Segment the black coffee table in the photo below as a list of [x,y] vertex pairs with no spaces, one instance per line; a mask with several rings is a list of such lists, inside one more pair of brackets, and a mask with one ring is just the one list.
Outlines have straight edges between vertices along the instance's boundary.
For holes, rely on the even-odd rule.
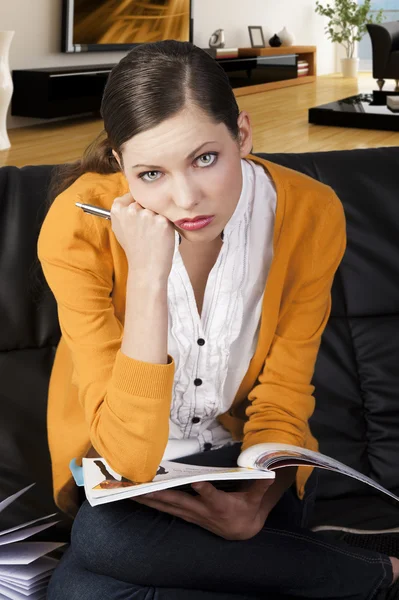
[[393,112],[386,104],[386,95],[399,95],[399,92],[387,91],[372,91],[374,92],[360,94],[322,105],[309,109],[309,123],[332,126],[384,130],[399,131],[399,112]]

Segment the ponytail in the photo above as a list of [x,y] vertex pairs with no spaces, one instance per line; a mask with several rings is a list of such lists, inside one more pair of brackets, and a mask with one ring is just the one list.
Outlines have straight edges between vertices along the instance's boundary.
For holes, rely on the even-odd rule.
[[82,158],[74,162],[56,166],[52,174],[48,190],[46,204],[46,212],[50,207],[55,198],[74,183],[80,176],[87,172],[93,172],[101,174],[112,174],[120,171],[119,165],[112,153],[112,148],[104,129],[100,134],[84,151]]

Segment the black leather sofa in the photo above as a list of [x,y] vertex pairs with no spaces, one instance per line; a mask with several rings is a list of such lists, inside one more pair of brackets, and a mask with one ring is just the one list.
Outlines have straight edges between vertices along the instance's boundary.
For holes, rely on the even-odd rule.
[[[311,423],[322,451],[365,473],[395,493],[399,493],[399,148],[388,148],[297,154],[260,154],[266,158],[314,177],[333,187],[343,203],[347,219],[348,248],[334,280],[332,313],[323,337],[314,377],[317,407]],[[38,274],[43,288],[38,287],[34,276],[37,238],[45,211],[44,202],[52,166],[27,166],[22,168],[4,167],[0,169],[0,393],[1,410],[0,431],[0,499],[35,481],[37,485],[0,515],[0,528],[39,517],[56,510],[52,498],[50,463],[46,437],[46,394],[53,358],[60,334],[55,300],[45,283],[40,268]],[[371,488],[344,476],[321,472],[313,526],[328,525],[356,527],[363,529],[386,529],[398,526],[399,506]],[[43,533],[43,539],[67,540],[71,523],[64,517],[57,527]]]
[[386,79],[395,79],[398,88],[399,74],[399,21],[393,21],[380,24],[367,24],[367,29],[371,39],[372,46],[373,76],[377,81],[378,85],[382,89]]

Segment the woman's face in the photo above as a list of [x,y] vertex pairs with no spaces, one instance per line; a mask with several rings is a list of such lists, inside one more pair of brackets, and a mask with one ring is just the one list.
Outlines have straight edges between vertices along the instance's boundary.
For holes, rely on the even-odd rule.
[[[225,124],[215,124],[200,110],[194,107],[187,107],[181,113],[165,121],[153,129],[140,133],[124,144],[122,155],[125,175],[133,198],[143,207],[162,215],[175,224],[175,229],[189,242],[211,242],[218,237],[233,214],[241,194],[242,184],[241,160],[252,151],[252,134],[248,114],[241,111],[238,121],[241,136],[239,144],[233,140]],[[214,216],[212,222],[202,229],[191,231],[181,229],[175,222],[184,219],[193,219],[200,216]]]

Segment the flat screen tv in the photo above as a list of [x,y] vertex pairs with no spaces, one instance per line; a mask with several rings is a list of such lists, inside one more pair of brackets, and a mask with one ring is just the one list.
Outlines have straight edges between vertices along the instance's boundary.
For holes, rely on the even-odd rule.
[[158,41],[166,39],[175,39],[181,41],[192,41],[191,0],[63,0],[62,51],[69,53],[97,51],[120,51],[128,50],[138,44]]

